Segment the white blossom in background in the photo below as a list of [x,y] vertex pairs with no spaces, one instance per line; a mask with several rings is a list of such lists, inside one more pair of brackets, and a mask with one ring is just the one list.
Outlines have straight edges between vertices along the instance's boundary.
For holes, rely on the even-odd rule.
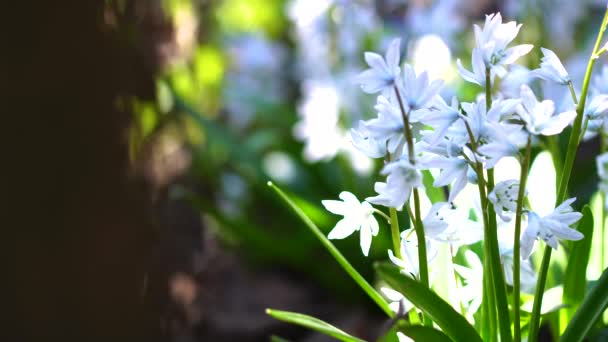
[[464,284],[465,285],[459,288],[460,298],[461,302],[466,303],[467,307],[466,316],[472,316],[479,309],[482,300],[483,286],[483,266],[478,256],[473,252],[467,249],[464,253],[465,260],[467,261],[468,267],[455,264],[454,268],[458,275],[463,279]]
[[547,136],[559,134],[573,121],[576,116],[576,111],[573,110],[555,114],[555,105],[553,101],[549,100],[538,101],[531,89],[526,85],[521,85],[521,96],[522,104],[517,107],[517,113],[524,122],[527,130],[530,134],[537,135],[545,135]]
[[608,196],[605,195],[608,194],[608,152],[598,155],[596,159],[597,170],[599,181],[599,189],[604,195],[604,208],[608,208]]
[[605,118],[608,114],[608,95],[604,94],[600,94],[593,97],[586,107],[584,113],[585,116],[589,118],[589,120],[600,120]]
[[392,40],[384,57],[374,52],[365,52],[364,56],[366,61],[370,68],[357,76],[357,81],[360,85],[363,91],[371,94],[381,92],[386,96],[390,95],[396,80],[400,73],[399,61],[400,59],[400,38]]
[[[414,229],[404,231],[400,233],[400,251],[403,258],[397,258],[391,249],[388,250],[389,259],[394,264],[400,268],[401,273],[412,277],[418,280],[419,276],[418,242],[417,235]],[[427,261],[429,265],[434,261],[438,253],[438,248],[437,243],[425,237],[425,241],[427,254]]]
[[248,127],[255,118],[256,110],[260,107],[254,104],[262,102],[266,105],[278,105],[286,98],[284,78],[280,76],[284,69],[287,55],[284,46],[271,41],[260,35],[248,35],[227,41],[230,65],[225,76],[224,86],[222,90],[227,117],[230,124],[239,131]]
[[532,71],[533,75],[548,81],[551,81],[563,85],[568,85],[569,82],[571,82],[571,78],[565,68],[562,64],[559,58],[554,52],[548,49],[542,48],[541,49],[544,57],[541,60],[540,68]]
[[431,80],[439,79],[450,80],[453,76],[452,55],[449,47],[438,35],[432,34],[426,34],[417,39],[412,49],[410,58],[416,73],[427,72]]
[[335,88],[330,84],[313,82],[305,83],[303,90],[304,94],[304,98],[298,107],[298,113],[300,117],[300,121],[293,127],[293,133],[296,138],[305,142],[304,155],[305,159],[309,161],[315,161],[331,159],[338,153],[344,134],[338,125],[339,117],[339,101]]
[[[535,289],[536,283],[536,273],[533,268],[530,260],[529,259],[525,260],[520,260],[520,289],[524,292],[529,294],[533,294]],[[501,263],[502,263],[505,276],[505,281],[509,286],[513,286],[514,282],[513,281],[514,259],[513,249],[503,252],[501,250],[500,259]],[[513,237],[511,234],[511,241]]]
[[322,203],[327,210],[335,214],[344,216],[335,226],[328,236],[329,239],[343,239],[351,235],[356,231],[360,231],[360,245],[363,253],[366,257],[369,253],[372,240],[372,236],[376,236],[379,231],[378,223],[373,215],[375,209],[366,201],[360,202],[351,192],[343,191],[338,197],[343,201],[329,200],[323,200]]
[[389,300],[389,307],[393,312],[398,313],[403,312],[407,312],[414,308],[413,304],[406,299],[401,293],[392,289],[388,287],[381,287],[380,290],[385,297]]
[[496,184],[492,192],[488,196],[488,200],[493,204],[495,211],[500,217],[502,220],[507,222],[511,220],[511,216],[516,213],[518,195],[519,191],[519,181],[515,180],[506,180]]
[[554,249],[558,249],[558,239],[573,240],[575,241],[584,238],[583,234],[574,229],[570,228],[571,225],[577,222],[582,218],[582,214],[574,211],[570,205],[575,201],[575,197],[565,201],[561,204],[550,214],[541,218],[539,215],[532,211],[528,212],[528,224],[522,235],[521,242],[521,255],[523,259],[527,259],[532,252],[536,240],[540,239],[550,246]]
[[412,33],[417,36],[422,36],[431,34],[439,36],[443,40],[452,44],[456,44],[455,36],[465,29],[465,9],[461,1],[455,0],[441,0],[439,1],[426,2],[416,1],[410,2],[410,7],[406,16],[405,21]]

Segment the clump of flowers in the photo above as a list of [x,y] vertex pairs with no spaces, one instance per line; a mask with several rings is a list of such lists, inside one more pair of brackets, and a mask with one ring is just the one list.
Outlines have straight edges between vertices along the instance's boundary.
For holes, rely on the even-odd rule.
[[[588,104],[586,100],[593,63],[604,50],[597,44],[590,59],[583,88],[577,97],[571,76],[553,51],[543,48],[538,70],[527,71],[530,82],[537,78],[571,89],[573,107],[561,111],[551,99],[538,98],[531,84],[523,83],[513,97],[493,90],[497,80],[507,78],[514,64],[534,48],[531,44],[513,44],[523,25],[503,21],[500,13],[487,15],[483,27],[474,25],[475,45],[471,54],[472,70],[467,70],[458,59],[458,70],[464,81],[478,86],[479,94],[474,102],[462,102],[441,97],[442,80],[431,80],[427,72],[416,72],[412,65],[400,62],[400,39],[393,39],[384,55],[366,51],[364,58],[369,67],[356,78],[363,92],[376,95],[375,117],[358,123],[351,131],[352,144],[362,153],[385,163],[373,188],[375,193],[362,202],[349,192],[341,192],[340,201],[327,200],[322,203],[329,212],[344,216],[329,233],[329,239],[343,239],[359,231],[363,255],[369,256],[374,237],[385,233],[391,235],[393,247],[387,251],[381,251],[391,264],[378,266],[379,275],[387,284],[383,286],[384,300],[349,268],[345,268],[391,318],[409,320],[409,326],[423,325],[430,329],[440,329],[452,339],[481,340],[521,341],[525,333],[529,341],[537,341],[541,306],[551,253],[565,243],[572,254],[577,242],[586,237],[576,228],[583,215],[575,209],[576,199],[568,197],[568,184],[578,146],[587,128],[601,131],[608,112],[607,95],[595,94]],[[545,214],[535,211],[534,203],[527,203],[527,180],[534,148],[544,148],[546,141],[564,133],[571,126],[566,156],[553,155],[562,162],[555,209]],[[521,169],[516,179],[497,180],[494,173],[507,158],[516,159]],[[522,288],[535,290],[532,313],[528,327],[523,328],[521,319]],[[451,297],[435,293],[434,278],[450,279],[457,295]],[[545,244],[545,252],[536,271],[528,261],[538,240]],[[597,160],[603,189],[607,188],[607,158],[605,153]],[[429,196],[423,184],[425,178],[432,180],[432,186],[443,190],[441,198]],[[435,269],[441,250],[448,251],[447,269]],[[384,232],[373,215],[384,218],[390,228]],[[405,327],[401,332],[411,337],[416,336]],[[453,330],[449,324],[461,324],[459,331]],[[598,39],[599,43],[605,28],[604,21]],[[345,262],[340,255],[333,254],[341,263]],[[565,315],[568,320],[573,318],[573,311]],[[450,308],[439,312],[436,306]]]

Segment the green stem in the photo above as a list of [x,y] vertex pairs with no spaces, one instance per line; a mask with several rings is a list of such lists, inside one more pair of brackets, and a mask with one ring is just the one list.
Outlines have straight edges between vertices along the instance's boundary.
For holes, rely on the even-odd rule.
[[[490,245],[488,247],[492,280],[494,293],[496,297],[496,308],[498,316],[498,322],[501,339],[502,342],[507,342],[512,340],[510,324],[510,320],[508,304],[506,293],[506,286],[503,269],[500,260],[500,255],[498,243],[496,215],[493,206],[489,204],[486,197],[485,209],[488,220],[488,227],[485,238],[485,243]],[[486,84],[485,88],[486,98],[486,111],[490,110],[492,104],[491,73],[490,68],[486,68]],[[487,171],[488,178],[487,185],[487,193],[490,193],[494,187],[494,172],[492,168]],[[481,178],[483,178],[483,170],[481,170]]]
[[[588,63],[584,79],[579,102],[577,106],[577,113],[570,136],[565,160],[563,166],[558,189],[558,194],[556,200],[556,205],[562,203],[567,195],[568,191],[568,185],[579,142],[587,93],[596,56],[608,21],[608,7],[607,7],[594,47],[593,51]],[[540,325],[540,312],[545,285],[552,251],[550,246],[546,246],[543,256],[538,280],[534,298],[533,309],[530,322],[529,339],[530,342],[536,342],[538,338],[538,333]]]
[[[413,191],[414,203],[414,213],[415,217],[413,221],[415,230],[417,235],[419,264],[420,280],[422,284],[428,288],[429,286],[428,264],[427,259],[426,244],[424,228],[422,224],[420,209],[420,201],[418,189],[414,187]],[[403,104],[401,96],[397,86],[395,84],[394,88],[399,105],[404,125],[404,132],[407,143],[409,162],[413,165],[415,165],[414,145],[413,136],[409,122],[408,115]],[[433,323],[428,315],[424,315],[424,324],[431,327]]]
[[[495,302],[496,296],[493,278],[493,268],[491,263],[491,244],[487,243],[483,243],[483,254],[490,257],[484,257],[483,262],[484,276],[483,274],[484,291],[483,295],[485,300],[486,317],[484,319],[487,321],[490,332],[490,341],[496,340],[496,328],[497,312]],[[484,241],[489,241],[490,231],[489,217],[487,214],[488,202],[486,192],[486,184],[482,164],[476,158],[473,165],[477,176],[477,181],[482,211],[482,217],[484,229]],[[477,148],[477,144],[472,131],[466,120],[463,120],[469,136],[472,151],[476,154]]]
[[520,262],[521,264],[520,253],[521,221],[522,220],[523,202],[524,198],[528,172],[531,156],[531,135],[528,135],[527,143],[523,161],[522,162],[517,202],[515,228],[513,254],[514,252],[513,271],[513,298],[514,302],[513,306],[514,324],[514,340],[517,342],[521,342],[520,311]]
[[569,81],[568,84],[571,96],[573,101],[575,105],[578,105],[578,101],[575,89],[574,88],[572,81]]
[[[605,205],[606,195],[603,191],[600,191],[599,194],[601,206],[600,212],[601,212],[600,236],[600,241],[606,241],[605,231],[606,213]],[[604,132],[600,131],[600,153],[602,154],[607,151],[606,137]],[[601,259],[600,266],[602,270],[606,268],[605,261],[606,260],[605,253],[605,248],[606,244],[602,242],[600,252]]]
[[402,259],[400,244],[400,233],[397,212],[395,208],[389,208],[390,219],[391,233],[392,240],[394,253],[397,258]]
[[[486,198],[487,211],[489,226],[488,230],[489,234],[486,241],[489,245],[490,255],[490,265],[492,269],[492,278],[496,300],[496,308],[498,316],[498,322],[501,339],[503,342],[512,340],[510,319],[508,303],[506,291],[506,285],[504,273],[500,258],[497,231],[497,223],[496,214],[493,205],[492,206]],[[494,170],[490,168],[487,172],[488,178],[487,182],[488,194],[494,189]]]

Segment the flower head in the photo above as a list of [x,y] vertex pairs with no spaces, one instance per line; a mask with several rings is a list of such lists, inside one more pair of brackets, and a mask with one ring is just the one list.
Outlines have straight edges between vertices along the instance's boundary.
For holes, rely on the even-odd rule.
[[517,208],[517,201],[519,190],[519,181],[515,180],[507,180],[497,183],[493,190],[488,196],[488,200],[493,204],[496,213],[500,216],[503,221],[508,222],[512,219],[509,214],[515,213]]
[[382,92],[387,95],[391,92],[397,78],[400,72],[399,62],[400,58],[399,54],[400,44],[400,39],[397,38],[392,40],[386,52],[385,58],[376,53],[370,52],[365,52],[364,57],[370,69],[364,71],[357,76],[357,80],[364,92],[372,94],[373,93]]
[[481,86],[485,86],[486,80],[486,69],[482,54],[479,48],[474,48],[472,52],[472,72],[464,68],[460,59],[457,59],[457,68],[459,73],[463,79],[467,81]]
[[360,121],[357,129],[351,129],[350,134],[351,139],[354,147],[365,155],[371,158],[379,158],[383,157],[386,153],[386,145],[385,140],[379,140],[372,137],[369,131],[364,122]]
[[373,215],[374,209],[367,201],[360,202],[351,192],[342,191],[338,197],[343,201],[329,200],[323,200],[322,203],[327,210],[335,214],[344,216],[335,226],[328,236],[329,239],[343,239],[351,235],[356,231],[360,231],[360,244],[363,254],[367,257],[371,244],[372,236],[377,236],[379,229],[378,223]]
[[571,80],[571,78],[559,59],[555,53],[549,49],[541,48],[544,57],[541,60],[540,68],[533,71],[532,70],[532,74],[545,80],[552,81],[559,84],[563,85],[567,85]]
[[420,172],[407,159],[402,157],[396,161],[387,164],[381,172],[384,175],[388,175],[386,183],[380,182],[376,182],[374,188],[379,195],[365,199],[374,204],[395,208],[400,210],[409,199],[411,191],[413,188],[422,186],[422,178]]
[[534,212],[528,212],[528,226],[524,231],[521,238],[521,255],[523,259],[527,259],[530,255],[534,247],[534,243],[537,239],[541,239],[555,250],[558,246],[558,239],[575,240],[579,240],[583,238],[583,234],[576,230],[568,227],[581,219],[582,214],[578,212],[574,212],[570,205],[577,199],[572,198],[565,201],[556,208],[553,212],[546,216],[541,218]]
[[404,67],[404,73],[403,78],[398,83],[399,91],[408,112],[418,110],[425,107],[439,92],[444,82],[440,80],[435,80],[429,83],[429,78],[426,70],[417,76],[414,69],[411,65],[407,64]]
[[561,113],[554,115],[555,109],[554,101],[548,100],[544,100],[539,102],[530,88],[526,85],[521,85],[521,96],[522,104],[517,107],[517,113],[524,122],[528,132],[535,135],[544,135],[548,136],[561,133],[565,127],[569,125],[576,116],[576,112],[574,110]]
[[386,148],[389,153],[394,154],[405,142],[405,137],[403,133],[404,122],[403,121],[400,110],[390,99],[381,95],[377,97],[377,102],[375,108],[378,112],[378,117],[365,122],[366,127],[372,137],[385,143]]
[[524,44],[506,48],[517,35],[522,25],[515,22],[502,23],[502,18],[500,13],[487,15],[483,29],[476,25],[474,27],[476,46],[480,51],[486,68],[488,68],[501,78],[506,74],[506,70],[504,66],[514,63],[518,58],[526,54],[532,49],[533,45],[529,44]]
[[[418,241],[416,232],[412,229],[401,232],[401,236],[400,251],[403,258],[397,258],[389,248],[388,252],[390,261],[401,269],[401,273],[408,275],[414,278],[418,278],[419,276]],[[427,250],[427,262],[430,264],[436,258],[438,251],[438,245],[433,241],[425,238]]]
[[593,97],[592,99],[586,107],[584,114],[591,120],[604,119],[608,114],[608,95],[602,94]]

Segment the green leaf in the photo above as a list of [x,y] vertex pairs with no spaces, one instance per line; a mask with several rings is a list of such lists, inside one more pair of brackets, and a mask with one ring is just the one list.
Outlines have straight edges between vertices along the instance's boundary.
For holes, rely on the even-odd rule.
[[430,316],[435,323],[451,338],[457,342],[461,341],[466,342],[482,341],[479,335],[464,317],[459,314],[446,302],[436,294],[415,280],[400,273],[399,269],[392,265],[384,263],[376,264],[376,269],[380,277],[390,285],[394,289],[400,292],[415,306]]
[[363,340],[355,337],[325,322],[314,317],[298,313],[277,310],[267,309],[265,313],[278,320],[308,328],[345,342],[366,342]]
[[311,231],[314,234],[340,265],[380,308],[391,318],[395,315],[384,298],[365,280],[331,242],[327,238],[321,231],[303,211],[281,190],[271,182],[268,182],[268,186],[272,188],[278,195],[302,220]]
[[593,289],[591,289],[585,297],[581,305],[572,318],[560,340],[563,342],[578,342],[583,340],[587,335],[604,310],[608,307],[608,269],[605,269],[598,281]]
[[586,276],[587,266],[589,261],[594,222],[593,215],[589,206],[585,205],[582,210],[583,217],[578,225],[578,230],[585,236],[582,240],[573,242],[564,278],[562,303],[568,307],[560,312],[560,326],[563,329],[573,316],[585,296],[586,284]]
[[425,326],[419,325],[414,325],[398,329],[403,333],[415,341],[424,341],[447,342],[453,341],[443,332],[433,328]]
[[278,336],[274,335],[273,334],[270,338],[270,342],[292,342],[288,340]]

